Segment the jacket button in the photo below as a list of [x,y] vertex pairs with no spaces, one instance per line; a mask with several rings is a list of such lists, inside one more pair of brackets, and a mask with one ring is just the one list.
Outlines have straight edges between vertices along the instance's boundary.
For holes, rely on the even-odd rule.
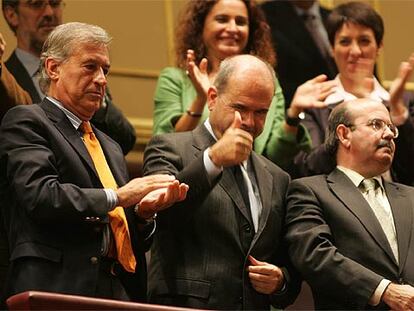
[[245,225],[244,228],[245,232],[250,233],[251,232],[251,228],[250,225]]
[[399,284],[404,284],[404,279],[403,278],[399,278],[398,281]]
[[90,260],[91,264],[96,265],[98,262],[98,258],[94,256],[90,258]]

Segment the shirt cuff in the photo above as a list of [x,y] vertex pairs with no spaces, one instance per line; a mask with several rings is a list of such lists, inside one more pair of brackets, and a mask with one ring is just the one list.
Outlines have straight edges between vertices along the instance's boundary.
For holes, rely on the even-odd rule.
[[409,112],[407,108],[406,107],[403,114],[396,115],[390,114],[391,118],[392,121],[394,125],[399,126],[403,125],[405,123],[409,116]]
[[118,198],[116,193],[115,190],[111,189],[103,189],[107,198],[107,205],[108,211],[110,211],[114,209],[117,206],[118,202]]
[[368,303],[369,305],[373,306],[377,306],[381,301],[382,296],[385,290],[391,282],[392,281],[390,281],[386,279],[382,279],[381,281],[375,290]]
[[203,155],[203,159],[204,165],[210,181],[212,181],[217,177],[220,175],[223,170],[223,167],[217,167],[210,158],[208,154],[210,149],[211,148],[207,148],[204,152]]

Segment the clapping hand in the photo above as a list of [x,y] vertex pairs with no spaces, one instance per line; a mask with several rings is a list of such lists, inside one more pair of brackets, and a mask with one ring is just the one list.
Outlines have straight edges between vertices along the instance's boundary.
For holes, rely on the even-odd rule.
[[0,34],[0,62],[1,60],[3,55],[6,47],[6,43],[1,33]]
[[171,183],[171,184],[164,188],[157,189],[150,192],[143,197],[139,203],[140,208],[139,209],[140,217],[144,218],[148,218],[156,213],[165,209],[177,202],[183,201],[186,197],[189,187],[187,184],[181,183],[177,180]]
[[391,117],[396,116],[403,115],[406,109],[407,109],[404,104],[403,99],[403,94],[405,89],[405,85],[407,81],[410,77],[412,73],[414,66],[414,53],[412,53],[407,61],[401,63],[399,69],[397,76],[393,81],[390,87],[389,94],[390,92],[390,102],[389,100]]
[[287,112],[290,118],[294,118],[298,117],[300,113],[306,109],[315,108],[322,108],[327,106],[324,102],[325,98],[334,92],[334,88],[337,86],[337,82],[333,80],[331,81],[326,81],[328,76],[324,75],[320,75],[312,79],[299,86],[296,91],[292,100],[290,107]]
[[186,70],[188,76],[192,82],[197,92],[198,97],[205,102],[207,97],[207,92],[210,86],[210,83],[208,75],[208,62],[206,58],[203,58],[198,66],[195,62],[195,55],[194,50],[189,49],[187,52],[187,59],[186,63],[187,67],[187,72]]

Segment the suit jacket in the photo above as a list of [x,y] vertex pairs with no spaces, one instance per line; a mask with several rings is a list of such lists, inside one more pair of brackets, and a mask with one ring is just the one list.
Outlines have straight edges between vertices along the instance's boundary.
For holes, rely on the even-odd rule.
[[[106,107],[102,107],[94,116],[91,121],[96,127],[108,135],[114,140],[119,143],[122,148],[124,154],[127,154],[134,146],[136,138],[135,134],[135,130],[133,127],[119,109],[113,104],[111,95],[108,88],[107,89],[105,97]],[[33,81],[25,68],[14,51],[5,63],[6,67],[15,78],[22,88],[28,92],[33,103],[38,103],[42,101],[33,83]],[[22,102],[17,101],[12,105],[22,104]],[[0,89],[8,87],[0,84],[0,85]],[[1,79],[0,82],[4,82]]]
[[[9,241],[11,255],[10,276],[7,283],[7,295],[30,290],[37,290],[91,296],[95,296],[104,226],[108,223],[108,210],[106,197],[91,158],[79,134],[62,111],[57,106],[45,99],[40,105],[18,106],[10,110],[4,118],[0,130],[0,202]],[[121,272],[119,277],[133,300],[145,300],[146,286],[146,269],[144,252],[148,246],[137,230],[136,222],[132,209],[126,209],[133,246],[138,265],[136,274]],[[101,145],[118,186],[124,185],[128,180],[126,165],[120,146],[106,135],[95,128],[94,131]]]
[[[289,279],[289,264],[282,242],[285,207],[285,195],[289,181],[289,176],[267,159],[253,152],[251,159],[256,174],[263,206],[258,231],[255,235],[248,208],[244,204],[231,168],[226,168],[215,182],[210,182],[203,164],[203,151],[215,142],[203,124],[191,132],[167,134],[154,137],[148,145],[144,157],[144,174],[167,173],[175,175],[180,181],[189,185],[189,191],[184,202],[176,204],[159,214],[157,218],[157,228],[151,253],[151,260],[149,274],[149,300],[154,303],[201,308],[224,309],[268,309],[271,303],[280,306],[290,304],[296,296],[299,288],[297,281],[293,276]],[[284,268],[288,281],[286,290],[278,295],[263,295],[255,291],[250,283],[246,269],[249,264],[248,255]]]
[[[295,266],[309,283],[312,289],[316,309],[338,309],[342,310],[359,309],[370,309],[368,301],[378,285],[383,278],[399,283],[406,283],[414,285],[414,237],[413,215],[414,207],[414,188],[395,183],[384,182],[385,191],[392,209],[397,235],[399,254],[399,264],[395,259],[387,239],[373,211],[358,189],[344,173],[336,169],[331,174],[314,176],[295,180],[290,185],[288,196],[288,207],[286,219],[289,254]],[[387,309],[387,305],[379,304],[378,309]]]
[[[310,109],[306,111],[305,118],[302,122],[311,136],[313,149],[309,152],[300,152],[295,158],[295,171],[292,175],[296,177],[300,177],[321,174],[327,174],[335,168],[336,164],[335,159],[327,151],[324,144],[328,122],[329,115],[336,105],[329,105],[328,107],[319,109]],[[409,106],[409,117],[406,122],[398,127],[399,132],[399,136],[395,139],[396,149],[391,169],[391,173],[393,180],[399,182],[410,185],[414,185],[414,167],[411,162],[414,156],[414,101]]]
[[[272,38],[277,56],[277,63],[276,70],[283,92],[286,102],[286,106],[289,106],[297,87],[306,81],[320,74],[326,74],[331,79],[335,77],[337,70],[333,59],[326,60],[322,55],[306,27],[301,17],[295,11],[290,1],[282,0],[276,1],[267,1],[262,4],[262,8],[266,16],[267,21],[271,29]],[[324,24],[330,12],[330,11],[320,7],[320,13]]]

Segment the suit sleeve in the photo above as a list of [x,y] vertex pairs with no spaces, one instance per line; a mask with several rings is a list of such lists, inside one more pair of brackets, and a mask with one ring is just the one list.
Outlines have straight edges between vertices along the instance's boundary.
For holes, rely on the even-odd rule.
[[92,119],[92,123],[100,130],[109,136],[121,146],[124,156],[133,149],[136,139],[135,129],[124,115],[120,109],[116,107],[114,103],[112,102],[112,98],[107,87],[105,97],[106,107],[101,107],[96,113]]
[[392,172],[394,180],[404,184],[414,186],[414,167],[412,163],[414,156],[414,101],[409,102],[409,115],[408,119],[405,123],[398,127],[400,133],[399,137],[395,139],[396,148],[393,162],[392,167]]
[[[185,152],[190,153],[191,147],[185,143],[188,139],[177,139],[171,140],[168,134],[153,137],[147,146],[144,156],[144,175],[160,174],[169,174],[173,175],[181,182],[189,185],[189,189],[186,200],[173,206],[167,210],[186,210],[190,211],[199,206],[201,201],[205,198],[216,183],[218,178],[214,181],[210,183],[203,161],[203,151],[200,151],[199,154],[186,165],[183,165],[183,158]],[[183,135],[192,135],[189,131]]]
[[309,133],[310,134],[312,149],[307,151],[300,151],[295,158],[294,163],[295,167],[293,176],[297,177],[310,176],[320,174],[326,174],[332,171],[336,165],[335,160],[326,149],[324,144],[325,136],[325,130],[322,124],[319,123],[317,113],[315,109],[307,111],[303,124]]
[[[91,180],[88,171],[79,169],[73,165],[66,163],[62,150],[52,150],[52,138],[49,133],[51,125],[45,125],[43,111],[38,105],[33,106],[18,106],[8,112],[4,118],[0,130],[1,139],[0,144],[1,182],[6,184],[1,185],[0,189],[7,189],[9,193],[1,193],[2,197],[9,195],[16,200],[18,205],[23,207],[32,220],[42,223],[67,223],[83,221],[86,216],[100,216],[105,217],[108,211],[106,195],[102,189],[93,189],[91,185],[87,186],[86,181],[84,187],[70,183],[70,177],[82,173],[86,176],[76,176],[77,180],[82,177],[86,180]],[[73,159],[73,163],[83,163],[78,159]]]
[[286,238],[289,245],[289,255],[294,265],[309,283],[313,289],[326,296],[333,297],[345,305],[353,306],[357,309],[365,309],[371,296],[382,279],[382,277],[353,260],[343,255],[335,246],[334,240],[329,226],[324,219],[325,215],[317,196],[309,185],[300,180],[295,180],[291,183],[288,193],[286,224],[287,228]]

